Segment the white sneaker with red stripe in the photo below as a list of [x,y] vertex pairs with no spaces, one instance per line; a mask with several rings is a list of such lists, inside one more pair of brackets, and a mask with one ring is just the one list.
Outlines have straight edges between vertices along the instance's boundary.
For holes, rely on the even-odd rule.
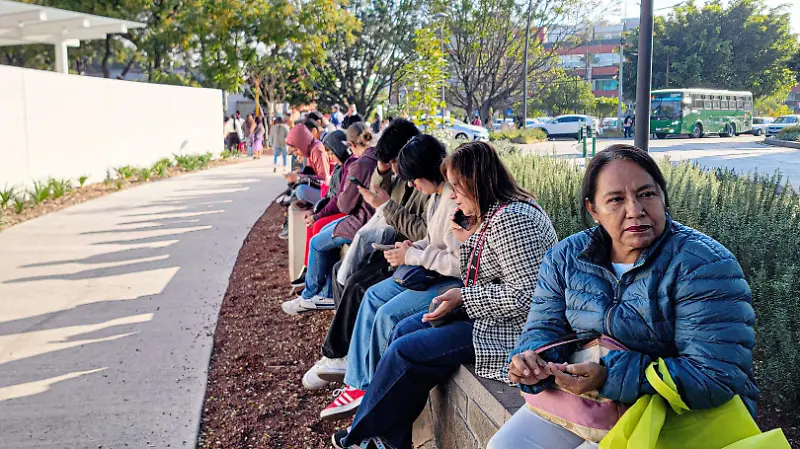
[[334,391],[335,398],[330,405],[323,410],[320,414],[321,419],[326,420],[339,420],[353,416],[360,405],[366,391],[346,386],[345,388]]

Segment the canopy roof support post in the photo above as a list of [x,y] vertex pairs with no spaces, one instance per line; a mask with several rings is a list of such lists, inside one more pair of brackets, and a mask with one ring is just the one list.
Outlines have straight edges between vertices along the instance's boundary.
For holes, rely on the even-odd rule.
[[55,62],[56,72],[66,74],[68,74],[69,65],[68,64],[68,58],[67,41],[59,41],[54,44],[55,48]]

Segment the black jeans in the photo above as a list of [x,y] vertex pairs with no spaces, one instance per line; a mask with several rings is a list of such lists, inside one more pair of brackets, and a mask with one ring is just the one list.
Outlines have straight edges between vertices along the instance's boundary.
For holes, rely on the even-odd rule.
[[333,283],[333,292],[337,310],[332,321],[322,349],[322,354],[329,358],[341,358],[347,356],[353,331],[360,306],[367,289],[390,276],[390,267],[384,258],[382,253],[376,251],[368,263],[349,277],[343,287],[335,281],[340,263],[334,266]]

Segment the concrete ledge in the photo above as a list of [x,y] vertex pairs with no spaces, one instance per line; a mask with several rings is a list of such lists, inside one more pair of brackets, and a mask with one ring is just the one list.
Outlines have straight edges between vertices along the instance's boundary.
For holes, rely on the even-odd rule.
[[771,138],[767,137],[764,142],[765,144],[775,146],[779,146],[796,149],[800,149],[800,142],[794,142],[786,141],[775,138]]
[[481,378],[475,375],[473,366],[462,366],[446,384],[438,386],[432,391],[426,408],[414,426],[413,439],[415,448],[434,449],[484,449],[494,434],[524,403],[518,389],[499,382]]

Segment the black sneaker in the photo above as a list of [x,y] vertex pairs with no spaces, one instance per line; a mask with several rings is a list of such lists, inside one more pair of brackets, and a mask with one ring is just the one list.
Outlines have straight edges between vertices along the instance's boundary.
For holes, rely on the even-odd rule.
[[347,437],[349,433],[347,429],[343,429],[338,431],[332,435],[332,443],[334,448],[339,449],[345,449],[344,442],[345,438]]
[[294,280],[289,284],[293,287],[300,287],[305,286],[305,279],[307,271],[307,267],[304,267],[301,273],[297,279]]

